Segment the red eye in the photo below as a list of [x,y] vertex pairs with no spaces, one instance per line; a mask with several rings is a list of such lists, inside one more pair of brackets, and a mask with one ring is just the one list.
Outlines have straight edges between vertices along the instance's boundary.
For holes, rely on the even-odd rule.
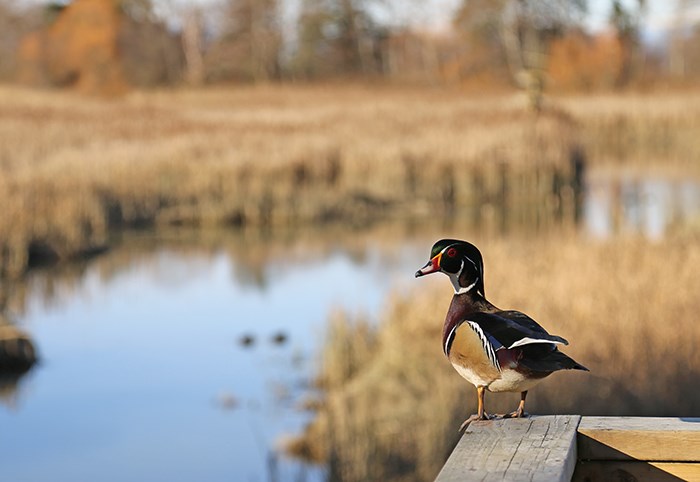
[[448,256],[449,257],[455,257],[457,253],[457,250],[454,248],[449,248],[446,253]]

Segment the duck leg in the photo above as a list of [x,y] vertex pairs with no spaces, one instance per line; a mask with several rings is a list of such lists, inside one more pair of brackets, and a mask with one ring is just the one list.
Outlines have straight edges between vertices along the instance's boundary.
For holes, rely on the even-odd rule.
[[477,414],[472,415],[467,419],[463,422],[459,429],[459,432],[462,432],[471,422],[479,420],[489,420],[491,417],[485,412],[484,405],[485,387],[479,386],[477,387],[478,403],[478,409]]
[[504,415],[503,418],[519,418],[528,417],[529,415],[524,411],[524,407],[526,398],[528,392],[524,390],[521,394],[521,399],[517,409],[513,412]]

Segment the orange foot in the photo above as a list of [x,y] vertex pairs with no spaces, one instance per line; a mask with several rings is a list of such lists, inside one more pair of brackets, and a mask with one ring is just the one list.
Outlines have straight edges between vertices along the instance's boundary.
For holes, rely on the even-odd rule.
[[482,416],[475,414],[472,415],[462,423],[459,429],[460,433],[464,431],[471,422],[478,421],[483,421],[490,420],[496,418],[496,416],[491,416],[484,412]]

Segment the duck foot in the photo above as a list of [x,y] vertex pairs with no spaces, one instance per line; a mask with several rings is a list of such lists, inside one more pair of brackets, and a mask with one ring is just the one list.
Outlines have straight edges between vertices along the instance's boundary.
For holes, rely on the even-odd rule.
[[468,426],[471,422],[478,421],[485,421],[494,419],[497,416],[489,415],[484,412],[483,415],[474,414],[472,415],[462,423],[459,429],[460,433],[464,431]]
[[505,419],[512,418],[527,418],[531,415],[530,414],[522,410],[517,410],[506,414],[503,414],[501,417]]
[[506,419],[507,418],[525,418],[530,416],[524,409],[525,402],[527,395],[528,391],[522,391],[521,394],[521,399],[519,404],[516,410],[510,413],[502,415],[502,418]]

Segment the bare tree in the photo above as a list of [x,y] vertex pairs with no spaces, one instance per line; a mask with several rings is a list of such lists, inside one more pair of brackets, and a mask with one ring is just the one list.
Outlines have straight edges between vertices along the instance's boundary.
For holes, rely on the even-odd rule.
[[305,78],[313,78],[328,74],[333,68],[326,61],[331,51],[331,41],[328,36],[328,26],[332,21],[332,13],[325,0],[302,0],[297,27],[297,48],[291,62],[291,68],[293,75]]
[[384,70],[384,53],[383,44],[387,38],[387,29],[374,21],[370,12],[372,4],[379,4],[380,0],[303,0],[297,29],[298,47],[293,60],[293,70],[304,76],[343,75],[359,75],[363,76],[381,74]]
[[190,7],[184,15],[182,30],[182,45],[186,63],[185,79],[191,85],[197,86],[203,84],[205,77],[203,39],[203,17],[201,7]]
[[697,51],[698,39],[698,33],[697,26],[688,25],[689,12],[692,7],[700,6],[700,0],[677,0],[674,23],[670,38],[668,58],[670,74],[676,78],[683,79],[689,72],[689,57]]
[[[186,66],[183,50],[180,44],[180,38],[177,33],[168,27],[163,18],[156,13],[153,0],[121,0],[120,5],[125,15],[121,23],[119,38],[119,47],[125,75],[130,85],[149,86],[173,84],[182,80],[183,71]],[[159,7],[167,4],[161,0]]]
[[586,0],[506,0],[501,15],[501,35],[511,75],[521,87],[526,90],[532,107],[539,111],[545,82],[544,73],[547,62],[549,46],[552,39],[561,34],[569,27],[578,23],[586,9]]
[[684,50],[684,72],[686,77],[692,77],[696,79],[700,77],[700,22],[692,28],[689,36],[686,40],[686,47]]
[[6,80],[15,79],[18,72],[17,52],[18,52],[23,38],[31,31],[38,28],[41,24],[42,20],[42,15],[39,8],[24,8],[20,9],[15,0],[0,0],[0,79]]
[[372,61],[373,43],[372,33],[374,25],[367,9],[366,1],[358,0],[336,0],[333,5],[333,26],[335,30],[335,40],[334,44],[337,57],[346,73],[367,74],[375,71]]
[[616,84],[618,88],[627,85],[634,76],[636,63],[634,59],[638,58],[640,46],[640,38],[641,8],[646,4],[644,0],[638,0],[639,7],[636,11],[631,8],[626,8],[620,0],[613,0],[610,17],[610,22],[615,29],[616,33],[622,52],[622,63]]
[[277,0],[227,0],[224,10],[221,34],[206,56],[207,71],[213,79],[233,79],[253,81],[267,81],[280,77],[280,56],[282,44],[282,37]]
[[508,52],[518,52],[517,43],[506,48],[506,43],[514,40],[509,36],[503,36],[501,26],[502,14],[506,0],[466,0],[458,8],[453,18],[453,25],[460,38],[460,43],[457,53],[461,67],[461,74],[467,76],[481,76],[485,75],[507,79],[509,75],[507,56]]
[[572,26],[579,24],[586,10],[586,0],[464,0],[454,16],[454,24],[464,40],[465,48],[471,50],[469,56],[471,73],[491,69],[499,76],[506,76],[528,92],[533,108],[539,109],[545,80],[544,75],[551,41]]

